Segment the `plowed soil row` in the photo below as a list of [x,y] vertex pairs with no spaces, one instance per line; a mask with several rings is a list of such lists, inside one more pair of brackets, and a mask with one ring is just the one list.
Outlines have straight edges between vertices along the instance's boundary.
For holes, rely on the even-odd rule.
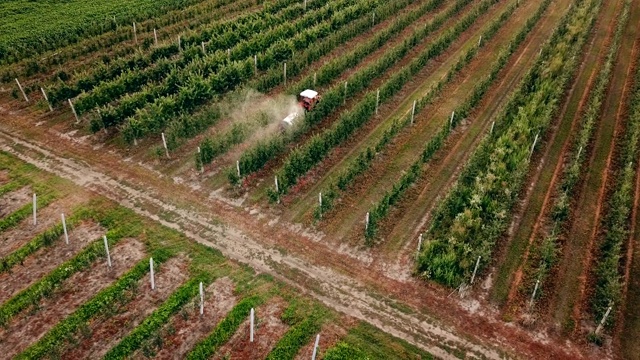
[[213,357],[214,360],[221,360],[260,359],[264,359],[282,336],[287,330],[289,326],[281,321],[281,316],[287,305],[283,299],[279,298],[274,298],[269,300],[266,304],[262,305],[255,309],[254,330],[254,341],[250,343],[250,323],[249,319],[245,320],[239,327],[235,334],[216,353]]
[[603,213],[606,191],[611,185],[612,160],[616,144],[622,131],[621,104],[627,81],[626,76],[631,63],[630,56],[635,38],[626,35],[637,26],[638,7],[634,7],[619,50],[608,93],[603,105],[603,111],[598,125],[583,184],[580,190],[580,195],[573,209],[573,214],[581,214],[573,220],[564,245],[559,267],[556,286],[550,306],[550,319],[559,330],[571,333],[580,328],[582,316],[587,316],[589,309],[583,308],[588,297],[587,288],[587,280],[599,227]]
[[84,201],[86,195],[77,193],[67,196],[64,198],[56,201],[43,208],[38,210],[37,217],[37,224],[33,226],[33,218],[29,216],[18,223],[15,227],[0,233],[0,257],[4,257],[18,249],[24,245],[38,234],[53,226],[61,221],[60,213],[70,214],[72,209]]
[[127,295],[127,301],[122,302],[116,313],[106,318],[101,317],[91,321],[79,336],[77,344],[68,344],[60,356],[65,359],[78,359],[101,358],[125,336],[148,316],[188,278],[187,261],[181,258],[172,258],[163,264],[155,275],[155,290],[150,290],[150,275],[146,275],[140,280],[136,289]]
[[552,205],[553,196],[558,184],[564,165],[568,160],[569,147],[574,139],[577,125],[585,109],[589,95],[601,65],[606,55],[607,45],[614,33],[616,6],[608,6],[602,12],[596,23],[593,37],[584,53],[585,57],[581,64],[558,117],[558,123],[553,125],[551,134],[542,143],[545,153],[534,160],[539,166],[531,166],[527,182],[533,185],[528,186],[523,200],[518,207],[511,227],[513,231],[508,234],[505,240],[507,248],[496,261],[495,284],[491,292],[491,299],[501,304],[507,304],[507,308],[517,305],[509,304],[516,296],[523,274],[523,267],[527,260],[533,242],[538,235]]
[[29,204],[32,198],[33,193],[30,186],[26,186],[19,189],[4,195],[0,198],[0,219],[3,219],[24,206]]
[[[401,10],[394,16],[388,18],[384,21],[376,24],[372,29],[361,34],[339,46],[322,58],[310,64],[297,76],[288,79],[288,84],[295,83],[308,76],[314,72],[324,64],[341,56],[359,44],[367,41],[374,37],[376,33],[388,28],[398,17],[414,10],[430,0],[422,0],[414,3]],[[234,122],[234,119],[224,119],[204,133],[188,141],[177,151],[171,153],[175,161],[163,161],[158,170],[164,173],[170,173],[174,176],[185,176],[185,172],[193,168],[193,163],[188,163],[178,169],[174,170],[180,164],[184,164],[184,157],[190,155],[204,137],[229,132]],[[218,160],[207,166],[208,174],[217,172],[219,168],[237,158],[253,142],[249,140],[240,145],[236,146]],[[412,24],[408,25],[405,30],[387,42],[382,48],[388,49],[396,38],[402,39],[410,34],[416,24],[426,22],[450,8],[454,4],[446,4],[426,14]],[[276,96],[284,90],[284,85],[278,85],[265,95],[271,97]],[[336,80],[323,87],[328,89],[340,80]],[[147,159],[141,161],[149,161],[147,153]]]
[[40,249],[26,259],[23,264],[17,265],[8,272],[0,273],[0,303],[4,302],[42,277],[63,263],[71,258],[85,247],[104,233],[104,229],[92,222],[86,222],[69,231],[69,245],[65,244],[64,235],[55,241],[53,245],[44,247]]
[[[0,346],[3,350],[0,354],[0,358],[9,359],[23,351],[30,345],[38,341],[61,320],[73,313],[77,308],[114,282],[132,266],[144,257],[144,246],[136,240],[127,239],[118,243],[112,250],[113,267],[109,270],[102,261],[96,261],[89,269],[75,274],[66,281],[50,296],[42,299],[38,305],[13,318],[6,328],[0,328]],[[77,286],[82,283],[82,287]]]

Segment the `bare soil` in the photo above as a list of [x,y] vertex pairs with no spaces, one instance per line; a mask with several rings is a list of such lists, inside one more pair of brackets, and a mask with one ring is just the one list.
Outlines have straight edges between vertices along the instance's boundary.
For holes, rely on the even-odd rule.
[[250,323],[249,319],[244,321],[230,340],[217,351],[213,358],[215,360],[219,360],[264,359],[280,338],[289,327],[281,321],[281,316],[287,305],[283,299],[276,297],[271,299],[265,304],[258,307],[255,311],[254,342],[250,343]]
[[[60,321],[71,314],[84,303],[114,282],[133,265],[144,257],[144,245],[135,239],[124,239],[112,249],[113,268],[109,270],[102,261],[97,261],[88,269],[73,275],[58,289],[49,297],[42,299],[38,305],[16,316],[5,329],[0,327],[0,346],[3,350],[0,354],[0,358],[9,359],[23,351],[30,345],[36,342]],[[81,288],[78,284],[82,284]]]
[[30,256],[22,263],[12,268],[10,272],[5,272],[0,274],[0,303],[2,303],[30,285],[66,261],[70,259],[93,241],[97,239],[104,233],[104,229],[97,224],[90,222],[86,222],[69,231],[69,245],[65,244],[64,234],[60,237],[50,246],[46,246],[40,249]]
[[[355,326],[354,318],[343,316],[335,323],[324,324],[319,332],[320,338],[316,358],[321,359],[323,358],[322,354],[337,344],[342,338],[346,336],[349,328]],[[307,360],[312,358],[316,338],[314,335],[308,344],[303,347],[296,356],[294,360]],[[336,323],[341,325],[336,325]]]
[[[172,317],[169,322],[162,330],[162,344],[160,349],[151,348],[148,356],[144,355],[144,350],[135,352],[133,359],[144,359],[148,358],[161,359],[183,359],[199,340],[207,336],[235,305],[237,299],[233,293],[235,285],[228,277],[217,280],[205,289],[205,297],[204,316],[199,315],[199,297],[191,303],[187,304],[184,309]],[[154,356],[150,354],[156,352]]]
[[68,218],[71,213],[71,210],[87,199],[87,194],[79,192],[64,197],[63,199],[57,200],[45,207],[38,210],[37,217],[37,223],[34,227],[32,217],[28,217],[24,219],[15,226],[8,230],[0,233],[0,257],[4,257],[18,249],[24,245],[38,234],[53,226],[61,221],[61,213],[64,213]]
[[148,316],[188,278],[188,261],[181,257],[176,257],[165,262],[155,274],[155,290],[150,290],[150,278],[148,274],[139,281],[137,289],[131,293],[127,294],[129,301],[122,302],[117,312],[106,319],[102,317],[94,319],[89,324],[75,345],[68,345],[61,357],[65,359],[78,359],[101,358],[125,336]]
[[32,192],[30,186],[26,186],[19,189],[4,195],[0,199],[0,219],[4,218],[11,214],[17,210],[28,204],[32,198]]

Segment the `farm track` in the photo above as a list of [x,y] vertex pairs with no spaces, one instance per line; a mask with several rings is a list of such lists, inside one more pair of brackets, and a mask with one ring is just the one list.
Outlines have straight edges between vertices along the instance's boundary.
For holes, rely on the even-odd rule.
[[[81,43],[72,44],[65,48],[55,50],[51,52],[50,57],[65,51],[71,52],[72,60],[65,61],[62,65],[49,65],[49,71],[25,79],[24,86],[28,86],[45,82],[49,82],[49,78],[56,72],[64,68],[68,69],[72,68],[77,71],[89,71],[94,66],[93,62],[98,61],[105,56],[113,58],[131,57],[141,46],[145,39],[153,39],[153,31],[148,32],[138,31],[138,45],[133,38],[119,42],[82,54],[83,50],[77,50],[85,47],[96,41],[95,37],[88,38]],[[258,11],[263,5],[255,5],[245,9],[233,3],[215,9],[210,13],[202,13],[195,17],[196,21],[195,26],[199,28],[213,21],[226,21],[242,14]],[[171,37],[184,32],[190,32],[194,24],[183,19],[166,26],[157,28],[158,44],[162,45],[172,41]],[[111,32],[97,36],[101,38],[108,38],[115,35]],[[208,1],[191,6],[196,7],[206,5]],[[146,24],[142,22],[136,25],[141,28]],[[183,10],[176,10],[170,13],[185,11]],[[41,96],[39,92],[30,95],[37,94],[37,98]],[[38,56],[41,60],[47,56]],[[124,25],[132,28],[132,24]],[[19,74],[20,79],[25,75]],[[69,74],[74,81],[73,74]],[[146,21],[150,22],[155,20],[151,19]],[[25,61],[32,61],[32,58]]]
[[8,272],[0,273],[0,303],[3,303],[20,291],[28,287],[42,277],[66,261],[70,259],[93,241],[99,238],[104,231],[99,225],[91,222],[86,222],[69,231],[69,245],[65,244],[64,235],[62,235],[50,246],[45,246],[30,256],[21,264],[13,268]]
[[569,91],[553,131],[543,144],[545,151],[536,161],[539,165],[530,169],[527,184],[534,184],[527,187],[527,192],[516,213],[512,227],[514,231],[508,235],[506,241],[508,247],[496,261],[495,285],[491,291],[492,300],[509,308],[515,299],[523,274],[523,268],[528,258],[533,243],[540,231],[548,211],[571,144],[576,127],[583,112],[598,72],[606,53],[606,45],[613,34],[614,27],[615,7],[608,7],[601,13],[603,17],[599,19],[592,39],[589,43],[589,49],[574,79],[573,86]]
[[[601,120],[597,125],[595,137],[590,154],[586,174],[573,210],[573,214],[582,214],[573,220],[564,245],[556,279],[554,295],[550,302],[549,320],[555,325],[556,329],[564,333],[575,334],[582,326],[581,319],[590,317],[582,313],[587,301],[587,283],[597,235],[601,220],[607,189],[610,185],[611,165],[617,142],[622,130],[622,96],[627,83],[625,77],[631,65],[630,55],[635,37],[623,36],[606,99],[603,104]],[[625,30],[625,35],[636,26],[640,7],[634,6],[631,12],[630,19]]]
[[[30,119],[14,115],[0,126],[0,148],[34,165],[108,197],[146,217],[183,232],[193,240],[218,249],[227,257],[245,263],[259,271],[267,272],[306,292],[331,308],[368,322],[441,358],[452,358],[452,351],[491,358],[499,358],[498,346],[508,353],[528,354],[531,358],[540,353],[558,357],[580,356],[578,351],[558,342],[534,340],[526,331],[495,320],[490,316],[480,316],[470,313],[458,302],[446,299],[447,291],[428,287],[424,282],[416,279],[398,281],[387,277],[375,269],[369,269],[367,259],[332,249],[301,228],[274,226],[279,220],[263,215],[251,216],[247,210],[209,196],[209,191],[193,189],[178,184],[144,167],[123,163],[118,154],[103,151],[81,144],[70,147],[65,145],[70,140],[60,141],[62,135],[51,130],[46,134],[41,133],[40,129],[29,125]],[[396,308],[397,301],[411,309],[409,314]],[[223,227],[216,218],[226,219]],[[29,138],[29,142],[20,139],[23,135]]]
[[[346,105],[324,119],[321,124],[297,140],[295,145],[290,145],[287,152],[271,161],[261,170],[257,174],[257,178],[264,178],[267,173],[273,176],[273,171],[281,166],[295,146],[306,143],[314,134],[320,134],[325,130],[329,129],[334,122],[351,109],[371,91],[378,88],[394,74],[402,69],[410,63],[416,55],[428,48],[439,36],[447,31],[458,20],[469,14],[477,7],[468,6],[456,17],[448,20],[436,31],[431,34],[401,59],[374,80],[362,91],[346,101]],[[423,83],[426,76],[436,69],[454,53],[459,52],[474,34],[493,18],[492,15],[506,9],[508,1],[501,1],[491,6],[487,11],[479,16],[470,27],[463,32],[445,49],[443,53],[429,61],[414,78],[412,82],[405,84],[399,94],[381,104],[379,109],[383,109],[404,93],[414,91],[416,87]],[[308,181],[317,171],[319,165],[317,163],[308,173],[301,177],[295,191],[289,196],[308,190],[303,184]],[[264,196],[267,187],[271,186],[271,182],[266,182],[250,190],[250,199],[260,199]],[[352,139],[362,132],[366,133],[381,120],[373,117],[352,135]],[[320,164],[327,163],[329,158],[325,158]],[[366,63],[361,63],[361,67],[366,66]],[[345,146],[342,143],[339,147]],[[384,55],[381,51],[380,56]]]
[[[112,249],[113,267],[111,271],[106,270],[105,262],[99,260],[93,263],[91,267],[75,274],[64,282],[51,296],[39,302],[37,308],[26,311],[18,315],[4,328],[0,327],[0,346],[4,349],[0,354],[0,358],[11,359],[44,336],[58,322],[71,314],[84,303],[113,282],[144,256],[144,246],[140,242],[133,240],[124,240]],[[76,284],[84,284],[80,289]]]
[[[361,34],[337,47],[328,54],[310,64],[297,76],[288,79],[288,84],[294,84],[304,79],[324,64],[336,58],[338,58],[359,44],[369,41],[372,38],[379,32],[390,27],[394,20],[408,12],[413,10],[430,0],[423,0],[409,5],[400,11],[396,15],[388,18],[384,21],[377,24],[372,29]],[[180,159],[190,153],[204,137],[229,131],[233,124],[231,119],[224,119],[217,124],[211,127],[206,131],[183,144],[177,151],[171,152],[174,156]],[[400,34],[393,37],[382,48],[389,48],[391,42],[397,39],[401,39],[405,36],[409,36],[416,24],[425,21],[441,14],[451,7],[452,4],[440,5],[437,9],[427,13],[406,27]],[[222,155],[206,168],[220,168],[238,158],[241,153],[249,146],[251,141],[249,139],[242,144],[234,146],[227,153]],[[164,161],[159,170],[165,173],[170,173],[175,176],[179,176],[189,169],[185,167],[184,166],[175,171],[171,168],[178,166],[177,161]],[[275,96],[280,93],[284,92],[285,88],[282,84],[275,87],[266,94],[266,96]],[[324,88],[330,88],[340,81],[335,80],[330,83],[325,85]],[[151,160],[147,156],[141,159],[143,162]],[[189,170],[193,166],[190,163]],[[374,58],[379,58],[379,55]]]
[[[404,169],[417,158],[424,145],[433,134],[441,128],[442,120],[447,118],[453,108],[466,98],[466,94],[471,91],[476,81],[483,78],[487,69],[482,69],[482,64],[490,64],[497,55],[498,50],[510,40],[510,35],[504,30],[511,26],[517,29],[524,20],[527,9],[533,13],[536,3],[532,1],[521,5],[503,26],[490,43],[484,45],[475,59],[443,89],[435,101],[416,115],[416,122],[413,127],[400,134],[387,149],[382,152],[381,159],[374,164],[362,180],[357,182],[357,189],[348,190],[349,194],[343,196],[342,203],[328,214],[327,219],[320,223],[321,229],[339,238],[345,238],[349,243],[358,242],[362,237],[362,227],[354,224],[361,222],[371,203],[378,199],[381,193],[390,187]],[[392,109],[381,107],[381,117],[386,120],[379,123],[364,140],[354,146],[355,150],[350,150],[346,156],[323,177],[322,186],[315,190],[321,190],[330,179],[332,174],[337,174],[344,165],[354,159],[358,152],[376,142],[385,126],[389,124],[390,119],[411,111],[412,98],[420,96],[419,92],[426,92],[426,86],[438,81],[466,50],[476,45],[478,36],[482,29],[477,29],[475,36],[471,36],[461,48],[442,62],[440,68],[429,72],[429,77],[416,89],[411,88],[397,96],[400,105]],[[310,191],[314,195],[318,192]],[[348,209],[349,215],[344,213]],[[355,228],[358,230],[346,230]]]

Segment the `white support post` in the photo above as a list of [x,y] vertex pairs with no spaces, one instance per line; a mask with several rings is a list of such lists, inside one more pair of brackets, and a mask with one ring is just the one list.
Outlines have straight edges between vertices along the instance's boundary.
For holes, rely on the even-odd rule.
[[535,135],[534,141],[531,147],[530,153],[528,157],[528,160],[530,160],[536,145],[537,141],[538,141],[539,133]]
[[201,43],[201,45],[202,51],[204,55],[206,55],[205,44],[203,40]]
[[372,17],[372,27],[376,26],[375,25],[375,14],[376,16],[375,12],[373,12]]
[[378,114],[379,105],[380,95],[380,90],[378,87],[377,91],[376,100],[376,108],[375,112],[377,116]]
[[41,86],[41,91],[45,100],[46,101],[48,106],[51,112],[52,111],[53,111],[52,105],[51,104],[48,99],[48,97],[45,92],[43,88]]
[[490,131],[490,134],[493,134],[495,123],[495,121],[493,121],[492,124]]
[[415,100],[414,100],[412,109],[411,118],[411,125],[415,124],[414,123],[414,119],[415,115],[416,105],[417,101]]
[[178,35],[178,45],[179,51],[182,51],[181,44],[181,37],[182,36]]
[[79,122],[79,118],[74,107],[72,102],[71,99],[68,99],[68,102],[72,111],[73,114],[76,120],[76,124],[80,123]]
[[451,129],[453,125],[453,121],[455,116],[455,111],[452,111],[452,113],[450,119],[450,127]]
[[285,88],[287,84],[287,71],[286,71],[287,69],[286,62],[284,62],[283,70],[284,84]]
[[203,284],[201,281],[199,284],[200,303],[200,315],[202,316],[204,312],[204,297]]
[[254,72],[256,75],[258,70],[257,65],[257,55],[254,55]]
[[313,83],[314,88],[316,87],[317,77],[317,72],[314,72]]
[[319,344],[320,334],[317,334],[315,342],[312,356],[312,360],[314,360],[316,359],[317,351]]
[[579,150],[576,157],[579,158],[581,154],[583,147],[582,149],[582,145],[579,149]]
[[276,176],[274,177],[275,183],[275,188],[277,193],[279,193],[279,188],[278,177]]
[[18,79],[16,77],[15,80],[26,102],[29,102],[29,100],[25,92]]
[[109,268],[113,267],[112,266],[109,249],[108,242],[106,235],[103,235],[104,244],[107,257],[107,263]]
[[250,342],[253,342],[254,340],[254,319],[255,313],[254,308],[251,308],[250,313]]
[[537,291],[539,287],[540,280],[538,279],[535,284],[533,293],[532,294],[529,304],[530,309],[533,305]]
[[155,290],[155,282],[154,265],[153,258],[150,258],[149,262],[150,266],[150,280],[151,290]]
[[479,256],[476,262],[476,263],[471,279],[470,284],[474,284],[473,283],[475,279],[478,268],[480,263],[481,257],[482,256]]
[[422,245],[423,239],[423,235],[424,234],[420,233],[418,239],[418,243],[416,255],[416,260],[419,257]]
[[197,150],[197,152],[199,157],[201,166],[200,167],[200,172],[203,173],[204,171],[204,163],[202,158],[201,149],[198,145]]
[[344,95],[343,104],[346,104],[347,94],[348,83],[349,82],[345,81],[344,86]]
[[613,307],[609,306],[602,319],[595,331],[595,334],[598,335],[605,323]]
[[479,38],[478,45],[478,47],[480,47],[482,43],[482,34]]
[[65,242],[68,246],[69,242],[68,233],[66,223],[65,216],[63,212],[61,215],[61,217],[63,228],[65,238]]
[[306,11],[307,4],[307,0],[304,0],[303,10]]
[[164,132],[162,132],[161,135],[164,149],[165,149],[166,156],[170,159],[170,157],[168,149]]
[[34,226],[37,225],[37,196],[34,192],[33,197],[33,202],[32,206],[33,216],[33,224]]
[[319,192],[318,198],[319,202],[319,208],[320,218],[322,218],[322,192]]
[[138,145],[137,141],[137,137],[136,139],[134,134],[134,146],[137,146]]
[[136,24],[137,23],[133,22],[133,26],[134,40],[135,44],[138,44],[137,35]]
[[231,59],[231,55],[230,48],[228,48],[227,51],[227,55],[229,60]]
[[370,217],[370,213],[368,212],[367,211],[365,218],[365,231],[369,230],[368,229]]
[[237,173],[238,177],[241,177],[240,167],[239,163],[239,159],[236,164],[237,169]]
[[154,31],[154,45],[157,46],[158,44],[157,32],[155,28],[154,27],[153,33]]

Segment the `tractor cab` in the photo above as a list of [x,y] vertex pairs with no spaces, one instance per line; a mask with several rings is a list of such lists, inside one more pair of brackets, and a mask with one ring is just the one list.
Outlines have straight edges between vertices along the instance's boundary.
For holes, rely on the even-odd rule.
[[300,93],[298,99],[300,104],[307,112],[312,111],[315,106],[321,99],[320,95],[315,91],[310,89],[306,89]]

